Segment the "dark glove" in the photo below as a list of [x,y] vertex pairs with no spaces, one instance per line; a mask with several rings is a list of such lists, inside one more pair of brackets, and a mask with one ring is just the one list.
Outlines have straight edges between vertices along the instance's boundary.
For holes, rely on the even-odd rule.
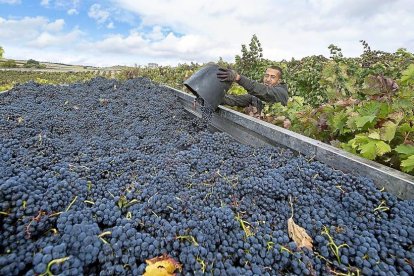
[[219,78],[222,82],[226,81],[231,82],[235,81],[238,74],[237,72],[231,69],[228,69],[220,68],[217,70],[219,70],[217,74],[217,78]]

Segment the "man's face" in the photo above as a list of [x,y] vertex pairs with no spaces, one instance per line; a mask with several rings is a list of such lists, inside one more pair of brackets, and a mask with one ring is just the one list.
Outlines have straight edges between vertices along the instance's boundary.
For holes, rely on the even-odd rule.
[[265,73],[263,80],[264,85],[271,87],[277,85],[279,82],[280,78],[279,71],[275,69],[269,68],[268,68]]

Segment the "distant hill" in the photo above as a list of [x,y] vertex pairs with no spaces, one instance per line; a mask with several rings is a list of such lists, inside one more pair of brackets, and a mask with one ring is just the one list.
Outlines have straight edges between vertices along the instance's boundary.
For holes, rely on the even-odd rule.
[[99,67],[92,66],[74,65],[59,63],[45,62],[39,61],[40,65],[44,65],[44,67],[39,69],[40,68],[25,68],[23,64],[26,64],[27,60],[14,60],[17,67],[13,68],[5,68],[1,65],[10,59],[1,58],[0,61],[0,69],[9,70],[33,70],[68,71],[77,71],[75,72],[84,71],[93,71],[97,70],[104,71],[119,71],[128,67],[124,66]]

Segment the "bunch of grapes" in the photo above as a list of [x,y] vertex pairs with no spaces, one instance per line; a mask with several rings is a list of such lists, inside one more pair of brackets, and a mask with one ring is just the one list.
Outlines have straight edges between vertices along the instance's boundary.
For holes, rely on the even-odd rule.
[[[209,131],[207,127],[212,111],[205,107],[203,116],[206,121],[194,127],[195,121],[178,103],[178,98],[168,90],[142,77],[122,82],[100,78],[84,83],[76,83],[69,86],[38,85],[33,82],[18,86],[0,97],[0,275],[37,275],[45,273],[68,275],[139,275],[145,272],[147,259],[168,254],[183,266],[180,275],[209,273],[216,275],[330,275],[334,274],[395,275],[412,275],[414,260],[414,201],[400,200],[386,192],[378,190],[370,179],[343,173],[305,156],[299,156],[288,150],[276,147],[257,148],[240,144],[224,133]],[[300,247],[288,234],[287,220],[291,217],[313,240],[313,248]]]

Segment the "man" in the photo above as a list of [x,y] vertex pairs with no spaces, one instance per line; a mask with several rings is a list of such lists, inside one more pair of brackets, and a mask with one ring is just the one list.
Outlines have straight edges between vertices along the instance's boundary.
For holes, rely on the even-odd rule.
[[286,105],[288,100],[288,92],[286,84],[281,82],[282,76],[282,69],[277,66],[271,66],[267,68],[263,78],[263,84],[251,80],[244,76],[240,75],[235,71],[231,69],[226,69],[220,68],[217,77],[222,81],[236,82],[247,90],[248,94],[242,95],[226,95],[221,104],[232,106],[246,107],[255,106],[260,117],[264,104],[261,102],[264,101],[270,104],[279,102],[283,105]]

